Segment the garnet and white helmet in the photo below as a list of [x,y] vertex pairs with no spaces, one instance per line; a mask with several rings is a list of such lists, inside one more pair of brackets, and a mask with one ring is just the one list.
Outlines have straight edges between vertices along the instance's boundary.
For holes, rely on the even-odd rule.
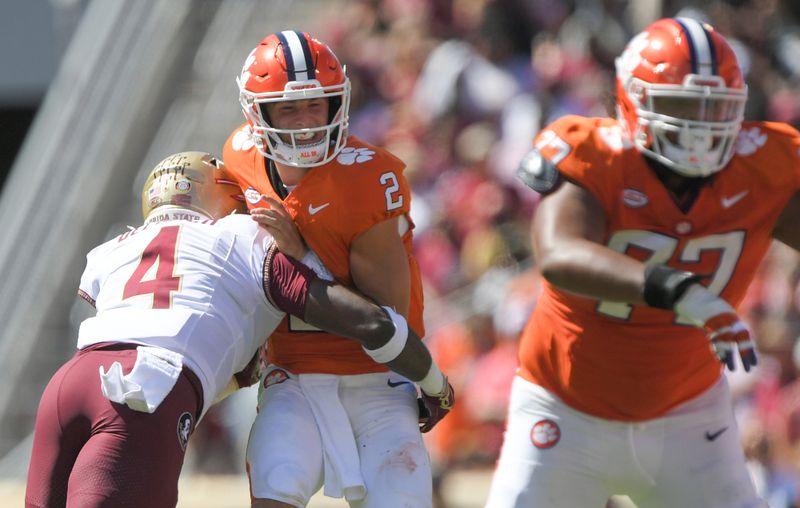
[[617,114],[639,151],[682,175],[689,177],[704,177],[719,171],[727,165],[733,155],[735,141],[743,119],[747,92],[735,54],[726,40],[710,26],[690,18],[670,18],[656,21],[632,39],[616,62]]
[[224,217],[234,211],[246,213],[246,207],[241,196],[241,191],[234,177],[229,174],[221,160],[205,152],[188,151],[174,154],[159,162],[149,174],[143,187],[142,196],[142,212],[145,220],[155,209],[182,208],[194,211],[213,219]]
[[[240,93],[239,98],[245,116],[250,124],[257,149],[263,156],[283,164],[300,167],[320,166],[332,160],[345,147],[349,117],[350,93],[350,82],[336,56],[327,45],[313,38],[307,33],[295,31],[283,31],[265,37],[249,54],[237,79]],[[266,108],[266,103],[316,98],[328,97],[329,109],[328,124],[315,128],[291,129],[278,129],[271,124]],[[319,141],[304,145],[303,140],[311,137],[320,131],[324,134]]]

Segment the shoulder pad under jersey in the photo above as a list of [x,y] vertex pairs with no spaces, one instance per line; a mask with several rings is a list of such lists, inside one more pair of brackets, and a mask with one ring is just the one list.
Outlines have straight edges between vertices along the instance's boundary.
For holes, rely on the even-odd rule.
[[554,164],[543,156],[537,148],[534,148],[523,157],[517,169],[517,175],[523,183],[538,193],[544,195],[554,192],[561,184],[562,178],[560,173]]

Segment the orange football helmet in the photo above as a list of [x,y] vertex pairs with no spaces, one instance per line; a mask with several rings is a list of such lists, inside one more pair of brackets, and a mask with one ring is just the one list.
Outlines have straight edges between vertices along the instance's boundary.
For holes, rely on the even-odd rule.
[[638,150],[684,176],[703,177],[719,171],[727,165],[734,153],[734,145],[743,119],[747,90],[735,54],[726,40],[710,26],[689,18],[670,18],[655,21],[630,41],[616,63],[617,114]]
[[[284,164],[300,167],[315,167],[331,161],[345,145],[349,120],[350,82],[345,73],[345,69],[328,46],[303,32],[285,31],[266,36],[250,53],[237,80],[240,93],[240,102],[245,116],[250,124],[257,149],[265,157]],[[329,124],[316,128],[290,129],[279,129],[272,126],[265,107],[266,103],[314,98],[325,97],[329,100]],[[302,140],[318,132],[324,132],[321,141],[303,145]],[[284,141],[282,135],[289,140]]]
[[234,211],[244,213],[248,213],[239,186],[234,177],[229,174],[221,160],[205,152],[190,151],[172,154],[157,164],[147,177],[142,192],[142,212],[145,219],[156,209],[166,208],[183,208],[195,211],[213,219],[220,218]]

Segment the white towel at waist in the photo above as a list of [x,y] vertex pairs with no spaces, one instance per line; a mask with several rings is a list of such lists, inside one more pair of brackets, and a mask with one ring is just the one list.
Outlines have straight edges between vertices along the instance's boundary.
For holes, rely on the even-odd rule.
[[183,355],[161,348],[146,346],[137,346],[137,358],[131,372],[124,376],[120,362],[114,362],[106,373],[103,366],[99,366],[99,372],[102,392],[105,397],[114,402],[128,405],[130,409],[141,412],[153,413],[171,391],[181,373],[183,366]]
[[344,497],[348,502],[363,499],[366,494],[366,487],[362,476],[358,451],[350,421],[338,395],[339,377],[335,375],[323,374],[300,374],[297,380],[306,397],[313,413],[320,433],[323,447],[324,467],[324,494],[330,497],[339,498]]

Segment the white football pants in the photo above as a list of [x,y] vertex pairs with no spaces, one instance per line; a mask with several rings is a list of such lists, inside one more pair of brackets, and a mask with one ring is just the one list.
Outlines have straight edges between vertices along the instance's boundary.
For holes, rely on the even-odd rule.
[[303,508],[315,492],[324,486],[324,494],[331,497],[345,497],[353,508],[431,507],[432,503],[432,480],[430,460],[419,430],[416,388],[406,379],[392,372],[345,376],[319,374],[295,375],[271,365],[262,379],[263,389],[259,399],[259,412],[252,428],[247,450],[247,463],[252,495],[257,498],[272,499]]
[[714,386],[694,399],[676,408],[663,417],[643,422],[629,423],[596,418],[570,408],[546,390],[520,377],[515,378],[512,388],[507,426],[500,458],[494,476],[486,508],[602,508],[612,494],[626,494],[641,508],[752,508],[766,506],[757,496],[746,465],[731,405],[727,382],[723,376]]

